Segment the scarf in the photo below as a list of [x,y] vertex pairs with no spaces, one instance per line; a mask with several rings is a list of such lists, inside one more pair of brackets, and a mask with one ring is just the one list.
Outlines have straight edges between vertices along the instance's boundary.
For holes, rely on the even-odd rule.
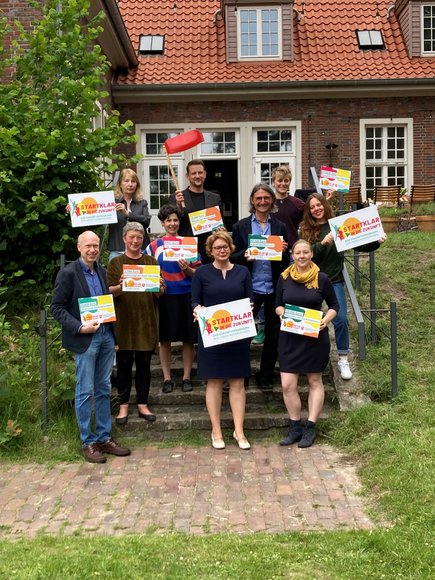
[[318,279],[318,275],[320,270],[318,266],[312,262],[310,262],[310,268],[306,272],[300,273],[294,263],[282,272],[282,278],[287,279],[289,275],[294,281],[298,283],[305,284],[306,288],[310,289],[315,288],[319,288]]

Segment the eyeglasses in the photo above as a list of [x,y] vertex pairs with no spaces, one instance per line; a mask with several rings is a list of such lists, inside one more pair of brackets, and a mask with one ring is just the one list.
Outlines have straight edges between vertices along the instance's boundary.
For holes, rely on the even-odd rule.
[[272,201],[272,198],[269,196],[262,196],[258,197],[258,196],[253,198],[253,201]]
[[229,246],[216,246],[211,248],[213,249],[211,250],[218,251],[227,251],[229,250]]

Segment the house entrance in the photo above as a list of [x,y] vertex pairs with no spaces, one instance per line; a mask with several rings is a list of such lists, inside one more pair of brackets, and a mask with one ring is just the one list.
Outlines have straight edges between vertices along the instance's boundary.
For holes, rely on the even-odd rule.
[[204,188],[208,190],[219,194],[222,200],[223,216],[224,224],[228,231],[232,231],[233,224],[239,219],[239,212],[238,171],[238,160],[204,160],[207,176],[205,181]]

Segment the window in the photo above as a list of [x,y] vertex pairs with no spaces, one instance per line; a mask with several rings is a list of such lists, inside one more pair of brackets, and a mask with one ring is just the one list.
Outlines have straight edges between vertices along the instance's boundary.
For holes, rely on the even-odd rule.
[[236,135],[235,131],[221,131],[217,132],[203,132],[204,141],[201,145],[201,156],[206,155],[224,155],[226,156],[235,154],[237,152]]
[[[156,214],[160,207],[168,201],[169,195],[175,191],[175,185],[173,181],[163,148],[164,142],[169,138],[177,135],[182,131],[170,132],[146,132],[141,135],[142,147],[145,157],[143,168],[143,190],[149,193],[149,204],[151,212]],[[180,154],[175,154],[171,156],[171,161],[176,177],[179,182],[182,175],[183,162]],[[179,183],[180,187],[183,185]]]
[[[171,193],[175,192],[175,186],[167,163],[151,163],[147,164],[147,179],[146,179],[150,194],[150,210],[159,210],[160,207],[168,202]],[[181,165],[177,164],[173,164],[173,169],[178,181],[179,181],[180,169]]]
[[385,45],[383,39],[382,32],[378,30],[356,30],[356,32],[359,48],[363,50],[367,50],[384,49]]
[[165,141],[169,138],[179,135],[180,132],[175,132],[171,133],[167,132],[158,132],[154,133],[145,133],[145,155],[149,156],[152,155],[165,156],[165,152],[163,150],[163,145]]
[[141,35],[139,43],[139,54],[142,55],[163,54],[164,50],[164,36],[154,35]]
[[435,53],[435,5],[422,5],[421,10],[422,32],[422,53]]
[[373,197],[374,186],[389,185],[400,185],[407,188],[411,180],[410,169],[408,161],[411,157],[411,130],[410,123],[391,124],[385,125],[378,125],[366,124],[363,133],[364,147],[365,183],[366,197]]
[[271,130],[261,130],[257,131],[256,140],[256,149],[257,153],[292,152],[293,149],[292,144],[292,130],[283,130],[273,129]]
[[269,59],[276,59],[281,58],[282,54],[281,45],[281,12],[280,8],[250,8],[237,10],[238,26],[238,55],[240,59],[256,59],[260,58]]
[[290,128],[282,129],[267,128],[254,130],[255,177],[256,182],[264,182],[271,185],[272,170],[279,165],[288,165],[293,176],[290,187],[290,192],[294,193],[296,186],[296,164],[295,129]]

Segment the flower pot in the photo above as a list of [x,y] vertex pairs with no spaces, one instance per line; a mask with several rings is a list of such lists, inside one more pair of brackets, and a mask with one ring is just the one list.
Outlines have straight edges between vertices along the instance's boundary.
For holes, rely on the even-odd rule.
[[435,216],[429,215],[425,216],[416,216],[416,218],[418,226],[418,230],[424,232],[430,232],[435,231]]
[[398,219],[396,216],[392,217],[381,217],[382,227],[383,225],[384,232],[388,233],[389,232],[393,232],[397,231]]

